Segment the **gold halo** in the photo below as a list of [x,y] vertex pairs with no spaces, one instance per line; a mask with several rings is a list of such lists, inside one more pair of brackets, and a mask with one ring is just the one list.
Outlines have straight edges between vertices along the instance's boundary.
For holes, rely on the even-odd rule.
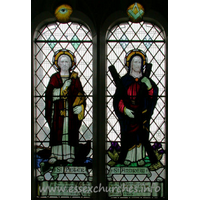
[[138,50],[139,51],[130,50],[132,51],[129,51],[125,58],[125,65],[129,68],[130,63],[130,59],[135,55],[140,55],[143,59],[143,67],[146,63],[146,57],[142,52]]
[[65,55],[69,56],[72,62],[72,67],[73,69],[76,63],[76,60],[73,54],[73,53],[68,50],[59,50],[58,53],[56,52],[53,58],[53,64],[55,64],[57,68],[61,68],[58,66],[58,60],[61,55]]

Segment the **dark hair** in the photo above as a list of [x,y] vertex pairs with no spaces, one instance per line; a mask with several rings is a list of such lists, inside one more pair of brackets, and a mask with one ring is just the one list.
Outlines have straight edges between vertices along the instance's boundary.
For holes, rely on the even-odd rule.
[[143,60],[142,56],[138,54],[135,54],[130,58],[129,63],[128,73],[130,73],[131,63],[133,58],[137,56],[139,56],[140,57],[142,62],[141,63],[141,71],[143,76],[143,68],[144,68],[143,64]]

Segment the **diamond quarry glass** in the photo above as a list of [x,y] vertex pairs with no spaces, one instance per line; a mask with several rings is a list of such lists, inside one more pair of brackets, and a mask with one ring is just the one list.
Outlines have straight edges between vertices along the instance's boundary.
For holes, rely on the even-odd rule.
[[[138,197],[142,198],[153,197],[165,197],[166,169],[166,124],[165,119],[166,115],[165,108],[166,93],[165,72],[165,39],[163,31],[156,25],[144,22],[137,23],[133,23],[129,21],[115,26],[108,30],[107,35],[107,88],[106,92],[107,104],[107,143],[106,147],[107,152],[106,156],[107,160],[107,176],[108,186],[113,187],[120,188],[120,190],[109,191],[108,196],[113,197]],[[138,62],[140,67],[138,72],[131,72],[132,68],[136,67]],[[115,77],[111,72],[116,69]],[[130,9],[137,9],[136,4]],[[124,91],[120,91],[122,87]],[[140,95],[145,94],[145,96]]]
[[[84,25],[77,23],[61,23],[57,22],[45,26],[38,31],[34,42],[35,46],[34,53],[35,57],[34,68],[34,99],[35,109],[34,116],[35,122],[34,129],[35,161],[35,172],[37,180],[37,191],[38,197],[63,197],[67,198],[84,196],[90,198],[91,193],[85,193],[82,191],[75,191],[76,187],[91,186],[93,177],[92,163],[93,155],[93,48],[91,32]],[[73,63],[74,65],[70,72],[69,76],[62,76],[62,66],[60,69],[57,65],[66,66],[65,62]],[[70,129],[74,134],[76,128],[77,139],[70,139]],[[77,125],[73,128],[75,121],[75,117]],[[73,190],[68,189],[73,186]],[[69,111],[72,106],[73,110]]]

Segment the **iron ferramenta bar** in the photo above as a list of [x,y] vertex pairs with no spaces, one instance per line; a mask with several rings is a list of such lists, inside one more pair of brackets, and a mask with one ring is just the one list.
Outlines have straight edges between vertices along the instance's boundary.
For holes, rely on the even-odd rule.
[[81,40],[77,41],[67,40],[58,40],[60,41],[56,40],[34,40],[35,43],[92,43],[92,40],[82,40],[84,41]]
[[138,42],[153,43],[165,43],[165,40],[106,40],[107,44],[109,42],[117,43],[126,42],[132,43],[133,42]]

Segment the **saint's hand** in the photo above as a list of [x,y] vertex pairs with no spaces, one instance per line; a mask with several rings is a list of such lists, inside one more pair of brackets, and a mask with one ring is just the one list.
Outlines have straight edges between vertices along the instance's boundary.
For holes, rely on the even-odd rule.
[[124,111],[125,113],[128,117],[132,118],[136,117],[134,115],[134,111],[131,110],[127,108],[126,107]]
[[81,113],[82,109],[82,106],[80,105],[73,108],[73,110],[74,114],[78,114]]
[[141,81],[142,82],[146,84],[148,90],[150,90],[152,87],[150,80],[146,77],[143,77]]
[[67,79],[63,85],[63,90],[65,90],[67,86],[68,88],[71,84],[71,79],[68,80]]

